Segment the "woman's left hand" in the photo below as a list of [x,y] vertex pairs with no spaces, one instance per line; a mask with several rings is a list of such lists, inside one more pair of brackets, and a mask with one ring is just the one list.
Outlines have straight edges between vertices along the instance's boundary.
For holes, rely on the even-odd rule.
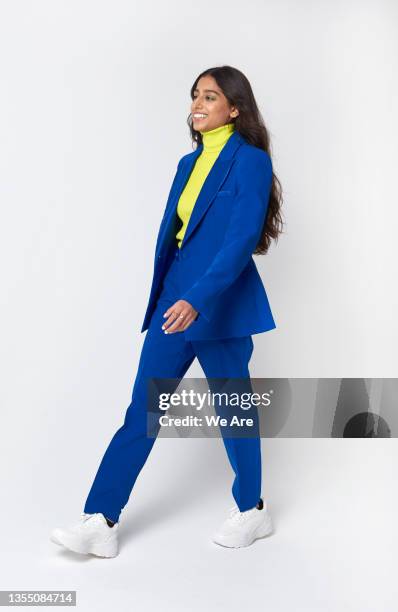
[[188,328],[198,315],[198,311],[196,311],[190,303],[184,300],[178,300],[164,313],[163,317],[168,317],[166,321],[162,326],[162,329],[167,333],[181,332]]

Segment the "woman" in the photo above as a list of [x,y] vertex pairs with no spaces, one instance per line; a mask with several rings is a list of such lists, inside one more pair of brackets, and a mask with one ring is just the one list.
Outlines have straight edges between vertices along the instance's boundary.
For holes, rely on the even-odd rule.
[[[228,66],[207,69],[197,77],[191,89],[191,113],[188,120],[192,139],[198,147],[180,160],[167,202],[156,245],[154,271],[149,300],[141,331],[148,330],[144,341],[131,401],[126,413],[123,426],[116,431],[102,459],[78,523],[66,529],[54,529],[50,537],[53,541],[77,552],[113,558],[118,554],[118,535],[119,517],[156,438],[147,436],[147,382],[149,378],[182,378],[196,356],[208,380],[216,377],[250,379],[248,365],[253,349],[252,335],[276,328],[266,293],[251,254],[265,254],[282,229],[280,184],[273,172],[269,148],[269,139],[248,80],[238,69]],[[271,519],[261,495],[261,439],[258,435],[246,438],[222,438],[235,475],[232,492],[236,504],[227,519],[213,537],[213,542],[230,547],[246,546],[272,532]]]

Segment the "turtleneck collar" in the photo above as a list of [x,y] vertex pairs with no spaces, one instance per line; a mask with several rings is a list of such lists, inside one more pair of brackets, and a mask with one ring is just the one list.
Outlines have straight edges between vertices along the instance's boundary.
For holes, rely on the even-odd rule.
[[202,136],[203,148],[203,152],[208,153],[216,152],[220,152],[222,148],[225,144],[234,131],[235,127],[233,123],[228,123],[211,130],[204,132],[200,132]]

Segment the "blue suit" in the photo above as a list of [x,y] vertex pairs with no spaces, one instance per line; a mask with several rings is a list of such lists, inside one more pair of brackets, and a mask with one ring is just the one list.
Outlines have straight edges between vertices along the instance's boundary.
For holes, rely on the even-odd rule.
[[[182,379],[194,360],[198,359],[207,379],[226,378],[246,379],[251,390],[248,365],[253,349],[252,335],[275,327],[265,292],[251,255],[259,238],[267,209],[272,169],[269,155],[249,144],[235,131],[222,149],[205,182],[196,202],[180,250],[176,245],[177,221],[176,208],[179,197],[202,147],[180,159],[159,232],[156,248],[154,276],[148,305],[141,331],[148,330],[144,340],[131,400],[122,425],[113,436],[103,457],[84,506],[84,513],[101,512],[112,521],[118,521],[122,509],[126,505],[135,482],[151,451],[156,437],[147,435],[148,378]],[[254,437],[222,437],[235,476],[232,487],[233,497],[242,512],[255,506],[261,496],[261,446],[258,431],[258,415],[256,406],[250,406],[250,416],[257,423]],[[186,331],[166,334],[161,330],[164,312],[179,299],[186,299],[198,310],[199,316]]]
[[[272,163],[266,152],[249,144],[236,130],[225,144],[207,176],[193,209],[181,246],[181,267],[180,272],[181,294],[178,298],[188,301],[200,314],[183,334],[187,340],[213,339],[246,336],[271,330],[276,327],[265,290],[252,256],[255,247],[260,237],[267,211],[272,179]],[[195,151],[184,156],[180,161],[169,195],[157,240],[152,285],[141,332],[147,329],[160,292],[164,275],[175,247],[175,236],[179,228],[176,210],[179,198],[197,158],[203,149],[202,144]]]

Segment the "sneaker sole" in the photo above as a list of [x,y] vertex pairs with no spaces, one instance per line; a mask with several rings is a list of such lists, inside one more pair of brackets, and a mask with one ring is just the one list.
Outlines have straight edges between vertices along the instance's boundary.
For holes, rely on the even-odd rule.
[[90,554],[101,557],[110,558],[116,557],[118,554],[118,546],[116,541],[111,544],[84,546],[81,545],[61,531],[62,530],[54,529],[50,536],[50,540],[56,544],[64,547],[74,552],[85,555]]
[[221,546],[229,548],[237,548],[250,546],[252,543],[258,539],[262,539],[273,534],[274,530],[271,518],[268,516],[266,521],[258,527],[248,540],[238,543],[234,542],[232,538],[229,538],[217,535],[213,536],[213,542]]

